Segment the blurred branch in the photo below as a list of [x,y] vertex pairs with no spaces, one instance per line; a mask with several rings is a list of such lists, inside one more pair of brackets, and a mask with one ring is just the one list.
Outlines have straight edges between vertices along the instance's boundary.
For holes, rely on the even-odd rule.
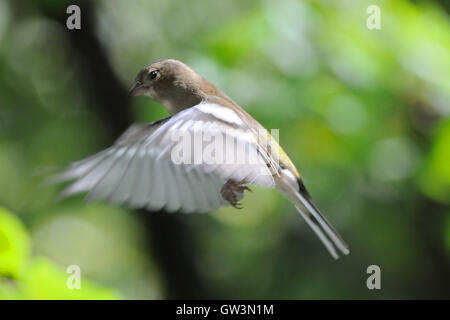
[[[124,88],[115,74],[105,51],[95,33],[95,8],[92,1],[79,1],[75,3],[81,7],[82,30],[69,30],[65,33],[76,62],[80,66],[79,79],[82,83],[89,99],[89,105],[104,123],[112,141],[122,133],[132,122],[133,118],[126,88]],[[171,215],[161,211],[152,213],[142,210],[137,212],[145,225],[148,232],[148,238],[152,246],[149,255],[154,257],[166,286],[166,297],[182,299],[193,298],[214,298],[206,288],[204,281],[199,274],[194,264],[197,259],[194,241],[191,231],[187,228],[183,222],[185,218],[183,215]],[[35,6],[41,14],[66,28],[66,7],[75,1],[34,1]],[[27,5],[22,2],[18,3],[11,1],[12,4],[21,7]]]
[[447,0],[439,0],[435,1],[448,13],[446,14],[450,14],[450,2]]
[[[445,232],[446,208],[442,205],[436,202],[426,198],[420,199],[421,207],[417,208],[413,223],[417,237],[420,242],[425,253],[425,259],[432,270],[422,270],[424,276],[417,278],[422,280],[423,287],[427,287],[427,291],[419,290],[417,298],[436,299],[446,299],[450,298],[450,291],[447,284],[450,283],[450,260],[446,254],[447,250],[444,243]],[[436,237],[436,230],[441,231],[441,237]],[[436,276],[440,281],[436,281]]]
[[[435,0],[435,4],[436,2],[443,10],[444,11],[448,14],[450,14],[450,2],[447,0]],[[421,0],[410,0],[413,4],[422,3],[427,3],[430,1],[426,0],[427,1]]]
[[[446,211],[449,209],[444,205],[434,200],[427,197],[422,193],[417,193],[414,197],[417,204],[412,222],[411,223],[416,237],[422,246],[425,260],[433,270],[420,270],[424,274],[416,279],[423,279],[423,286],[416,292],[417,298],[437,299],[450,298],[450,291],[447,284],[450,283],[450,262],[445,245],[445,231]],[[426,102],[416,99],[410,97],[405,99],[405,105],[408,106],[412,113],[420,116],[421,121],[436,123],[436,115],[424,114],[424,110],[430,110],[434,109],[426,105]],[[409,135],[415,143],[425,149],[428,149],[431,144],[430,137],[423,128],[423,122],[419,126],[416,120],[416,123],[411,123]],[[436,231],[441,231],[440,236],[436,236]],[[422,291],[425,286],[428,290],[426,292]],[[435,280],[436,275],[440,281]],[[428,123],[427,126],[432,126]]]

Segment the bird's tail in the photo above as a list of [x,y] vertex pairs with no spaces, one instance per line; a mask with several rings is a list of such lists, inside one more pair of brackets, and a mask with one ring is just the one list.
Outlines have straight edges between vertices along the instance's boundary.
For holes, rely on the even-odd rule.
[[[320,212],[317,207],[312,201],[306,190],[302,191],[300,187],[300,191],[295,190],[291,185],[287,189],[283,188],[285,190],[280,190],[284,196],[285,196],[293,203],[300,214],[305,220],[306,222],[316,234],[322,242],[334,259],[338,259],[340,254],[348,255],[350,253],[348,246],[333,227]],[[298,183],[302,184],[301,181]]]

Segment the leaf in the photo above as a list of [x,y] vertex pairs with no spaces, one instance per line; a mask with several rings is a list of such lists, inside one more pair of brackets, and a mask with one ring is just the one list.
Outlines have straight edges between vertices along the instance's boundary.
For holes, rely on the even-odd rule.
[[24,266],[30,252],[30,238],[22,222],[13,214],[3,207],[0,207],[0,277],[4,277],[17,278]]
[[69,289],[67,285],[67,280],[71,274],[65,272],[46,258],[41,257],[34,260],[24,274],[19,286],[20,291],[24,299],[58,299],[62,300],[79,299],[98,299],[102,300],[119,298],[117,294],[111,290],[97,285],[84,278],[81,269],[81,284],[80,289]]
[[436,200],[446,203],[450,202],[450,125],[450,121],[447,121],[440,129],[435,137],[433,145],[423,171],[419,179],[420,186],[426,194]]

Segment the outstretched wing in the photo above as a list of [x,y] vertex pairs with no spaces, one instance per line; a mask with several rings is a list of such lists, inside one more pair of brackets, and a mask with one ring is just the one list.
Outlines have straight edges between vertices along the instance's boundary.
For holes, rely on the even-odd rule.
[[[168,211],[197,212],[205,212],[214,210],[227,203],[220,197],[220,188],[229,179],[270,187],[275,186],[268,162],[264,155],[259,153],[258,146],[252,134],[244,130],[240,118],[234,111],[219,104],[205,102],[180,112],[170,117],[145,125],[133,125],[109,148],[83,160],[73,163],[67,170],[57,177],[58,181],[76,180],[62,192],[62,197],[82,192],[88,192],[87,200],[103,199],[116,204],[124,204],[132,208],[145,207],[152,210],[164,209]],[[234,155],[232,160],[227,142],[233,141]],[[255,157],[242,159],[242,155]]]

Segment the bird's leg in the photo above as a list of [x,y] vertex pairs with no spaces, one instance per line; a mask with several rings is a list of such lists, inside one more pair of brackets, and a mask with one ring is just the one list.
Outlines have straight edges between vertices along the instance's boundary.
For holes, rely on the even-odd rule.
[[242,207],[239,203],[238,201],[238,197],[237,193],[242,193],[246,190],[251,192],[251,189],[245,185],[245,181],[242,181],[238,182],[230,179],[223,185],[220,192],[223,199],[230,203],[234,208],[238,209],[242,209]]

